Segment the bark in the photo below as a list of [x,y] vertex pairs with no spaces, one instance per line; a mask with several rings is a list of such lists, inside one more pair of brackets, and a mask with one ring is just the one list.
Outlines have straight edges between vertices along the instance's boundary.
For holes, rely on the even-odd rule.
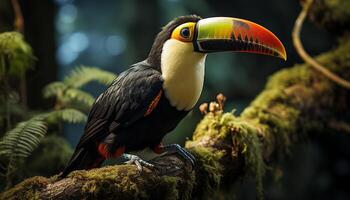
[[[130,165],[115,165],[87,171],[83,170],[72,172],[67,178],[59,180],[55,177],[48,178],[40,177],[34,177],[26,180],[5,192],[0,197],[4,199],[20,198],[57,199],[182,199],[201,198],[208,193],[236,182],[241,178],[249,175],[256,178],[258,191],[262,191],[261,180],[265,173],[266,166],[278,161],[298,139],[303,138],[308,134],[319,132],[328,132],[343,127],[346,117],[343,113],[349,111],[350,99],[350,93],[315,71],[306,64],[301,64],[282,70],[271,76],[265,88],[248,107],[244,110],[240,116],[236,116],[232,113],[226,113],[221,109],[222,98],[218,98],[217,102],[211,102],[208,112],[205,106],[201,106],[203,112],[207,112],[203,119],[198,125],[191,140],[186,142],[186,148],[193,153],[197,160],[197,166],[192,170],[191,165],[183,160],[177,154],[164,155],[151,160],[156,166],[161,166],[162,170],[144,168],[142,172],[138,171],[136,166]],[[350,81],[350,38],[343,32],[338,47],[315,58],[318,62],[343,78]],[[323,1],[317,1],[315,5],[329,5]],[[310,15],[317,16],[317,12]],[[333,9],[334,5],[328,8]]]

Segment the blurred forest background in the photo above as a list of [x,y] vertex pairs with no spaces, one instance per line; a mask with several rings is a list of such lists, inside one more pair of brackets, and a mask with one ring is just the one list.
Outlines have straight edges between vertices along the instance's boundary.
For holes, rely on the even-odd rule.
[[[205,17],[226,16],[248,19],[266,27],[276,34],[285,45],[288,56],[287,63],[274,58],[255,55],[224,53],[207,56],[205,86],[199,103],[209,102],[220,92],[226,95],[228,99],[226,107],[227,112],[235,109],[238,115],[262,89],[269,75],[278,70],[302,61],[295,52],[291,39],[291,31],[300,9],[299,1],[293,0],[284,1],[276,0],[243,0],[225,1],[203,0],[155,0],[151,1],[133,0],[106,0],[102,1],[82,0],[19,0],[24,20],[24,38],[31,45],[35,59],[33,68],[27,71],[24,79],[19,82],[14,81],[14,87],[20,91],[17,103],[24,109],[20,112],[32,113],[50,109],[57,104],[54,98],[43,98],[43,88],[53,81],[62,81],[78,65],[94,66],[118,74],[133,64],[146,58],[155,36],[167,22],[180,15],[195,14]],[[350,199],[350,193],[345,184],[350,177],[350,148],[348,144],[350,140],[348,135],[339,134],[335,135],[317,135],[305,139],[303,144],[296,145],[281,164],[281,173],[265,177],[265,199]],[[16,183],[29,176],[38,175],[50,176],[59,172],[68,160],[73,149],[83,131],[84,123],[61,123],[50,136],[46,137],[35,152],[22,162],[22,168],[18,169],[12,177],[12,182]],[[330,49],[336,42],[331,35],[306,22],[302,36],[304,45],[312,56]],[[178,127],[175,131],[166,137],[165,143],[178,143],[183,144],[187,137],[191,136],[196,124],[201,118],[200,112],[196,108]],[[14,31],[14,13],[10,0],[0,0],[0,32]],[[245,199],[255,199],[254,180],[244,182],[240,188],[238,197]],[[88,83],[81,88],[95,97],[107,87],[97,83]],[[10,127],[1,126],[1,137]],[[220,197],[225,199],[230,197],[229,192]],[[23,114],[17,121],[26,120]],[[86,113],[89,109],[80,109]],[[4,181],[0,186],[5,187]]]

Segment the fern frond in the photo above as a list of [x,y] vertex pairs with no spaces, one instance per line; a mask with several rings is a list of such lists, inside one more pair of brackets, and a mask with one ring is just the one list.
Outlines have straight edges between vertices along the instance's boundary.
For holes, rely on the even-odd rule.
[[37,147],[40,142],[41,138],[45,135],[47,131],[47,127],[43,117],[35,117],[29,120],[19,123],[15,128],[7,132],[1,140],[0,143],[0,155],[3,155],[7,157],[26,157],[30,155],[33,150]]
[[83,123],[87,121],[87,117],[85,114],[78,110],[71,108],[68,108],[60,110],[56,111],[53,111],[47,114],[48,118],[48,121],[53,122],[62,121],[70,123]]
[[79,102],[84,104],[88,107],[91,107],[95,100],[95,98],[91,95],[90,94],[79,89],[71,88],[65,91],[64,97],[63,97],[65,102],[70,103],[74,102]]
[[109,85],[116,77],[116,75],[110,72],[94,67],[93,67],[82,66],[75,69],[64,79],[64,83],[71,87],[75,88],[79,88],[88,83],[92,81],[96,81],[100,83],[105,85]]
[[58,82],[53,82],[47,85],[43,90],[43,96],[46,98],[52,97],[56,96],[60,94],[64,94],[63,93],[65,89],[66,91],[67,87],[63,82],[56,81]]
[[0,76],[7,75],[7,74],[15,76],[22,76],[27,69],[31,68],[34,60],[34,58],[31,47],[24,41],[23,35],[17,32],[6,32],[1,34],[0,35]]

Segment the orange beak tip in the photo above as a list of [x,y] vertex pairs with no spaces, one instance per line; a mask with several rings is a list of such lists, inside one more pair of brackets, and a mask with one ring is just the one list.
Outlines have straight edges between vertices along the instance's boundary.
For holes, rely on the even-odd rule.
[[281,58],[285,61],[287,61],[287,55],[285,51],[284,51],[281,56]]

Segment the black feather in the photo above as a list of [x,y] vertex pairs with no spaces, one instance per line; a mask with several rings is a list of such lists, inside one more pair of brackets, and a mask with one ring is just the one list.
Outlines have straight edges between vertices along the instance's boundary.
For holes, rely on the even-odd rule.
[[126,127],[143,117],[148,108],[148,106],[157,95],[162,88],[162,84],[163,82],[160,73],[151,67],[145,62],[138,63],[134,65],[129,69],[121,74],[116,78],[105,92],[100,95],[94,104],[88,118],[88,121],[85,128],[85,132],[78,143],[77,148],[87,145],[99,138],[105,138],[110,132],[110,128],[114,130],[121,125],[121,126]]
[[196,15],[189,15],[187,16],[183,16],[176,18],[170,22],[162,28],[161,32],[159,32],[155,39],[148,57],[147,61],[154,67],[159,71],[161,71],[160,67],[161,61],[160,61],[163,45],[171,36],[172,33],[175,28],[180,25],[187,22],[197,22],[202,18]]
[[129,69],[118,76],[112,83],[105,92],[100,95],[95,102],[89,114],[88,120],[84,132],[68,165],[64,171],[62,177],[66,176],[70,172],[77,169],[85,169],[98,166],[105,160],[98,154],[98,146],[101,142],[107,145],[107,150],[112,153],[119,147],[125,147],[126,152],[130,151],[141,150],[147,147],[154,147],[160,143],[165,134],[174,129],[177,125],[186,115],[189,111],[180,111],[171,105],[163,92],[157,105],[150,114],[145,115],[151,103],[163,89],[162,87],[163,81],[161,75],[160,61],[163,45],[170,37],[173,30],[179,25],[188,22],[197,22],[202,18],[193,15],[178,18],[167,24],[157,36],[150,52],[149,57],[145,61],[135,64]]

